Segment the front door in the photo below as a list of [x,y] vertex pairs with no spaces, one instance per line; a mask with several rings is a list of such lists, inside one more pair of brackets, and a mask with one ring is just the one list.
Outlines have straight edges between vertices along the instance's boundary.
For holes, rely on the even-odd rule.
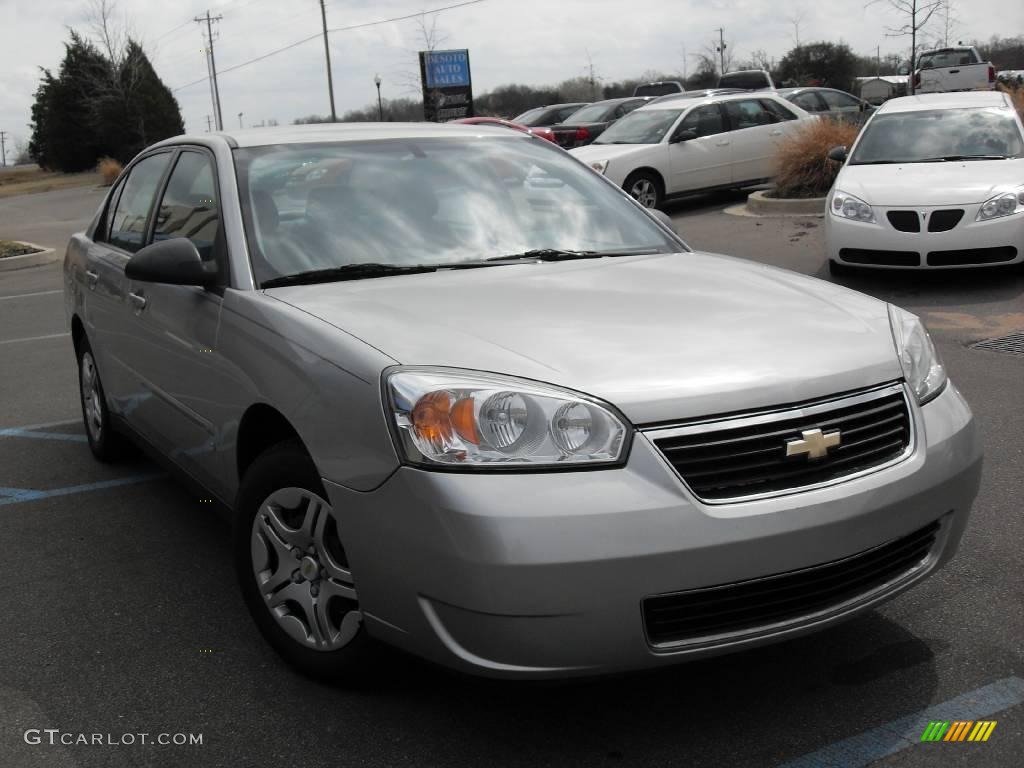
[[[222,475],[215,424],[219,419],[217,402],[221,401],[220,376],[223,362],[217,354],[217,335],[222,299],[221,289],[131,281],[128,294],[133,306],[136,343],[133,350],[133,365],[143,388],[150,395],[146,408],[138,410],[137,429],[155,446],[206,486],[218,489]],[[214,160],[206,151],[186,149],[178,155],[155,212],[152,241],[181,237],[190,239],[204,260],[218,265],[222,285],[226,280],[226,259],[220,217]]]
[[716,103],[694,107],[680,122],[673,135],[677,138],[683,134],[695,137],[680,141],[670,141],[669,147],[670,169],[671,176],[668,194],[674,194],[730,184],[732,180],[732,147],[720,107]]

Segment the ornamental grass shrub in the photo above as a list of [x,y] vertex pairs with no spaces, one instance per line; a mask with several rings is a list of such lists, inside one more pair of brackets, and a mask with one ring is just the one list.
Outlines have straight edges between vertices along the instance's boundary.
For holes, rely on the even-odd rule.
[[770,195],[780,198],[812,198],[825,196],[831,187],[842,165],[827,158],[830,148],[841,145],[851,147],[859,131],[859,126],[847,122],[828,119],[820,119],[806,122],[780,144],[775,154],[776,188]]

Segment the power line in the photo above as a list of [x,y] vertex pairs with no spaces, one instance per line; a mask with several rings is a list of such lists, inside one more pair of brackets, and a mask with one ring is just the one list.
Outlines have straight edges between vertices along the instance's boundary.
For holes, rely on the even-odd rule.
[[[486,2],[486,0],[466,0],[468,1],[393,18],[329,29],[327,31],[332,33],[347,31],[406,20],[426,15]],[[319,32],[313,35],[285,46],[236,65],[220,70],[222,75],[236,70],[291,49],[320,37],[322,33]],[[201,83],[209,79],[204,77],[181,86],[172,89],[172,91],[179,91]]]

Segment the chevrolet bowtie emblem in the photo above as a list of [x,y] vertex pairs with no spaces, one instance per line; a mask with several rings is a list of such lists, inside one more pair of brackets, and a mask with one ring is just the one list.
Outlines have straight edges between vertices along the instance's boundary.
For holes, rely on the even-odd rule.
[[829,449],[840,445],[841,439],[839,430],[823,433],[821,429],[803,430],[801,439],[791,439],[786,442],[786,457],[805,455],[809,459],[814,460],[824,458],[827,454]]

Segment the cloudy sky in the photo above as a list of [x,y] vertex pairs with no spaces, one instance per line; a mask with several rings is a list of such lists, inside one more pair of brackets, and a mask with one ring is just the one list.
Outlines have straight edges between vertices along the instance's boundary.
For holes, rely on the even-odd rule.
[[[638,75],[647,70],[682,71],[685,57],[691,72],[695,53],[711,43],[721,25],[732,51],[740,60],[759,48],[778,58],[793,45],[793,17],[800,17],[799,35],[803,42],[824,39],[846,42],[862,53],[900,51],[908,46],[902,40],[885,37],[883,28],[901,23],[885,0],[865,8],[861,1],[824,3],[805,0],[484,0],[476,4],[441,12],[435,17],[446,48],[470,48],[474,88],[478,93],[508,82],[542,85],[585,73],[590,56],[597,76],[609,81]],[[320,32],[319,0],[118,0],[119,17],[145,45],[158,72],[178,98],[188,132],[205,131],[212,104],[206,80],[206,68],[201,27],[190,19],[208,10],[223,17],[215,47],[218,70],[224,70]],[[0,0],[0,128],[25,141],[39,67],[58,68],[68,27],[88,32],[89,0]],[[240,111],[245,126],[274,118],[284,124],[301,115],[329,113],[322,39],[316,39],[219,77],[224,126],[238,126]],[[410,76],[415,76],[414,51],[421,47],[417,21],[406,20],[333,33],[330,42],[338,113],[375,101],[374,74],[381,74],[383,97],[410,96]],[[1024,33],[1024,4],[1017,0],[952,0],[956,17],[955,37],[966,39]],[[455,4],[460,0],[325,0],[329,28],[373,22]]]

